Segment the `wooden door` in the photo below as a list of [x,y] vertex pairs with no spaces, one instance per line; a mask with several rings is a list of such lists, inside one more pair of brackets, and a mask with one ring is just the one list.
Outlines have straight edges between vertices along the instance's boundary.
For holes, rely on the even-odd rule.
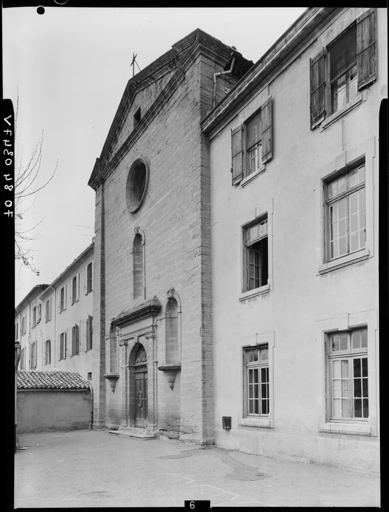
[[143,365],[135,368],[135,427],[142,427],[146,426],[147,418],[147,386],[148,382],[147,375],[147,365]]

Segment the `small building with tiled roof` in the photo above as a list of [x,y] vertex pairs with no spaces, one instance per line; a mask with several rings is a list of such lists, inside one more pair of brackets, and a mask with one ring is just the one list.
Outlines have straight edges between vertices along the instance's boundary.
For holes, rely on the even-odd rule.
[[90,382],[82,378],[80,374],[74,372],[60,371],[29,371],[19,370],[17,382],[17,433],[49,431],[54,430],[64,430],[89,429],[92,424],[92,387]]
[[27,371],[19,370],[18,377],[18,390],[36,389],[67,390],[86,390],[91,389],[91,383],[87,380],[85,380],[77,373],[62,371]]

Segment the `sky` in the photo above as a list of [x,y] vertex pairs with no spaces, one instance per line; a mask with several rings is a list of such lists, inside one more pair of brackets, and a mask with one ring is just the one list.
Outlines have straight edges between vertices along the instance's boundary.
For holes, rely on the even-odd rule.
[[32,265],[39,270],[39,276],[17,261],[15,267],[15,305],[19,304],[35,285],[52,283],[58,276],[92,241],[94,234],[94,209],[95,193],[87,184],[97,158],[100,154],[126,85],[133,72],[131,64],[134,53],[136,58],[135,72],[146,67],[192,31],[199,28],[230,46],[234,46],[245,58],[256,62],[305,10],[305,8],[93,8],[46,7],[43,15],[38,14],[36,7],[3,8],[3,98],[19,101],[16,135],[16,167],[27,164],[35,146],[43,137],[43,153],[37,181],[38,186],[43,185],[56,169],[53,179],[34,198],[34,202],[24,204],[22,229],[30,229],[31,241],[27,243],[33,257]]

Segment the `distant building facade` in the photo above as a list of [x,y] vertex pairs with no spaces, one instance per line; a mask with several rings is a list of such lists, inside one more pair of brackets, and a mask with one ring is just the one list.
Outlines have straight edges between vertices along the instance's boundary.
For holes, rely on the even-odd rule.
[[21,354],[20,369],[42,371],[59,370],[79,373],[85,379],[92,378],[93,343],[92,339],[93,323],[93,264],[94,244],[92,243],[76,258],[54,282],[49,285],[37,285],[15,309],[15,340],[21,342]]
[[[202,127],[210,142],[212,253],[212,295],[215,425],[215,437],[217,446],[260,454],[335,465],[362,471],[378,470],[379,464],[378,202],[379,146],[388,142],[380,139],[379,117],[382,100],[387,97],[387,9],[349,8],[314,8],[306,11],[260,60],[203,122]],[[231,429],[223,428],[223,417],[230,417]]]

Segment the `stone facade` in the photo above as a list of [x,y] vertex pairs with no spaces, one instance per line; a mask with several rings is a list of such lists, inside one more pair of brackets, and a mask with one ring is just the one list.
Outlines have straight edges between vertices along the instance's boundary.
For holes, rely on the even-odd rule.
[[[210,184],[208,143],[201,131],[200,122],[212,108],[214,95],[225,95],[227,83],[233,84],[251,65],[234,50],[197,29],[178,43],[167,53],[129,81],[100,157],[97,161],[89,182],[96,192],[96,217],[94,318],[99,318],[99,327],[94,330],[94,346],[98,348],[93,369],[96,426],[108,426],[114,429],[141,428],[203,443],[213,443],[213,396],[210,237]],[[136,363],[138,351],[144,349],[146,361]],[[168,326],[176,322],[176,333],[172,342]],[[174,320],[166,311],[169,302],[175,307]],[[227,73],[234,58],[237,71]],[[169,353],[174,353],[176,360],[166,359]],[[219,78],[214,82],[214,73],[220,73]],[[139,282],[143,282],[143,289],[139,293]],[[176,343],[176,349],[169,348],[170,343]]]
[[[210,139],[212,252],[215,433],[216,444],[221,447],[306,462],[323,463],[358,471],[379,471],[379,451],[378,276],[378,181],[380,172],[388,172],[379,162],[380,144],[386,144],[379,130],[379,118],[382,101],[387,95],[387,30],[385,9],[370,10],[366,8],[334,9],[313,8],[308,10],[247,74],[231,93],[203,122],[203,130]],[[252,174],[233,163],[240,154],[230,141],[243,128],[248,133],[252,115],[263,111],[269,99],[272,103],[271,138],[272,157]],[[326,110],[316,117],[318,99],[313,66],[325,54],[322,80],[331,78],[330,57],[342,67],[342,58],[357,68],[358,80],[352,97],[352,77],[346,77],[348,92],[343,105],[335,108],[328,97],[323,99]],[[341,244],[342,219],[336,226],[335,208],[346,204],[351,217],[357,196],[360,224],[353,229],[354,217],[349,221],[350,250]],[[269,261],[256,264],[266,266],[266,279],[253,286],[245,279],[253,274],[246,260],[250,247]],[[262,222],[268,249],[258,244],[249,244],[248,231]],[[349,55],[334,43],[346,34],[355,46]],[[358,367],[361,357],[366,365],[364,372],[363,413]],[[354,196],[346,195],[348,190],[329,188],[344,182],[346,176]],[[340,391],[336,368],[340,361],[345,368]],[[359,230],[361,237],[353,249],[352,230]],[[367,337],[362,349],[353,340],[362,334]],[[362,51],[369,52],[369,70],[364,68]],[[231,429],[223,428],[223,417],[231,417]],[[346,344],[339,349],[336,345],[340,335]],[[363,75],[371,76],[368,84],[361,84]],[[359,182],[350,181],[356,172],[360,173]],[[262,350],[264,363],[260,363],[257,350]],[[369,34],[368,43],[359,44]],[[338,100],[344,90],[339,85]],[[331,87],[327,80],[325,95]],[[266,134],[263,130],[262,151]],[[230,167],[234,170],[232,184]]]

